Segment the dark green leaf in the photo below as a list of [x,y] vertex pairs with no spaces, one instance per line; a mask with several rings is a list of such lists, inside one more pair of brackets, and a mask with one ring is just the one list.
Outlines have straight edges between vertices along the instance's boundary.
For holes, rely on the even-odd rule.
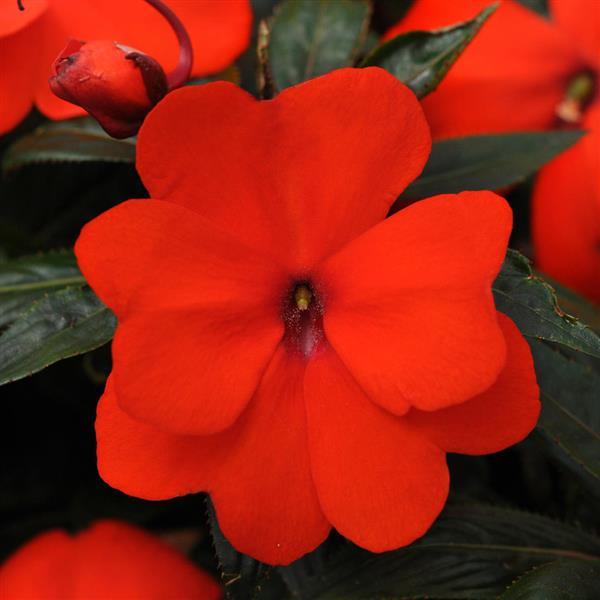
[[133,163],[135,159],[135,140],[116,140],[107,135],[92,118],[80,118],[70,120],[46,124],[38,128],[33,132],[17,140],[5,153],[2,162],[2,167],[5,172],[17,169],[32,164],[46,162],[106,162]]
[[38,299],[48,292],[63,288],[69,285],[82,285],[85,281],[78,268],[74,255],[70,252],[57,252],[48,254],[24,257],[17,259],[0,263],[0,328],[4,327],[22,313],[29,309],[33,301]]
[[460,24],[435,31],[414,31],[402,34],[390,40],[374,50],[362,63],[362,67],[377,66],[385,69],[413,90],[419,99],[434,91],[448,71],[478,32],[496,8],[497,4],[492,4],[479,13],[474,19]]
[[523,334],[530,337],[555,342],[593,356],[600,357],[600,337],[588,327],[573,317],[563,312],[558,305],[554,291],[547,283],[533,274],[529,260],[516,251],[509,250],[500,273],[493,285],[493,289],[497,308],[514,320]]
[[600,492],[600,403],[598,403],[598,392],[600,388],[600,373],[597,359],[583,360],[588,357],[569,356],[558,348],[536,340],[531,342],[535,362],[537,375],[542,394],[542,411],[537,427],[555,456],[578,475],[596,492]]
[[501,600],[596,600],[600,592],[600,561],[559,560],[538,567],[522,576],[501,596]]
[[547,0],[517,0],[519,3],[545,17],[549,16],[548,5]]
[[270,70],[275,88],[279,90],[323,74],[335,69],[351,65],[366,36],[370,14],[370,4],[364,0],[285,0],[276,9],[270,25],[268,54],[270,61]]
[[434,142],[429,160],[421,176],[412,183],[400,197],[400,201],[418,199],[444,193],[455,193],[467,190],[496,190],[522,181],[547,162],[578,141],[584,132],[578,131],[551,131],[547,132],[514,133],[491,135],[479,135],[443,140]]
[[532,567],[563,558],[591,561],[600,557],[600,540],[577,529],[544,517],[501,508],[468,505],[447,508],[429,532],[420,540],[408,548],[376,555],[359,549],[348,544],[316,575],[304,579],[299,597],[324,599],[345,598],[436,598],[440,599],[495,598],[517,577]]
[[116,324],[116,320],[112,312],[103,305],[89,288],[70,287],[65,289],[47,294],[32,304],[31,308],[15,320],[0,337],[0,385],[28,376],[59,360],[92,350],[106,343],[112,338]]
[[254,599],[268,600],[269,599],[278,600],[285,597],[285,586],[275,569],[235,550],[224,536],[219,527],[214,507],[211,501],[207,496],[207,510],[211,534],[218,560],[222,578],[228,598],[243,600]]

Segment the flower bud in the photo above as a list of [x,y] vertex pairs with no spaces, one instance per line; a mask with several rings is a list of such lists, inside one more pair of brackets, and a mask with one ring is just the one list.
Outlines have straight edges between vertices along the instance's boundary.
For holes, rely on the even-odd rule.
[[135,135],[148,112],[166,93],[168,89],[166,75],[158,62],[149,56],[136,50],[111,41],[98,41],[86,42],[71,40],[55,61],[53,65],[53,73],[49,80],[50,87],[56,96],[83,108],[94,117],[108,134],[119,139]]

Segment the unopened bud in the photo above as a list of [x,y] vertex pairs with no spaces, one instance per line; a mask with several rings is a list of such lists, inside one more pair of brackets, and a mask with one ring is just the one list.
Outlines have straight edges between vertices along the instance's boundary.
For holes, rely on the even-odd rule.
[[136,134],[148,112],[168,91],[166,75],[158,62],[149,56],[138,51],[111,41],[100,41],[84,42],[71,40],[55,61],[49,81],[53,93],[62,99],[82,107],[95,118],[107,133],[113,137],[122,139]]

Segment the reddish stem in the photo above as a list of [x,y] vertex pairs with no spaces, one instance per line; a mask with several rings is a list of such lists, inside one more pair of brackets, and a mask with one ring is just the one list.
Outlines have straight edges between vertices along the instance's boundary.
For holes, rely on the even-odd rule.
[[174,89],[183,85],[188,81],[191,73],[193,61],[193,52],[191,40],[183,24],[174,12],[160,0],[146,0],[146,2],[155,8],[168,22],[176,34],[180,49],[178,63],[174,70],[167,75],[167,81],[170,90]]

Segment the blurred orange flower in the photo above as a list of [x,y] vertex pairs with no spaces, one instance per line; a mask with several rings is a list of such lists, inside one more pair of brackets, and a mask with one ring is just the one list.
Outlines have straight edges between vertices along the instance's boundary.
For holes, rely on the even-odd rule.
[[108,483],[132,495],[156,500],[203,490],[211,494],[222,531],[237,549],[267,563],[288,563],[321,544],[332,526],[356,543],[375,552],[409,544],[427,530],[444,505],[449,488],[445,452],[484,453],[497,451],[521,440],[533,428],[539,411],[538,392],[529,348],[511,320],[496,313],[490,287],[503,261],[512,222],[508,203],[489,191],[432,197],[384,219],[393,201],[422,170],[430,151],[430,133],[419,104],[411,91],[382,69],[342,69],[284,91],[273,100],[260,102],[228,82],[183,88],[170,93],[148,116],[139,134],[137,167],[152,200],[129,200],[86,224],[75,248],[82,271],[98,295],[117,313],[119,323],[113,345],[113,372],[98,409],[97,428],[99,473]]
[[35,537],[19,549],[0,567],[1,594],[2,600],[76,600],[107,599],[115,600],[156,599],[216,600],[222,596],[221,588],[211,577],[201,571],[183,555],[156,537],[136,527],[118,521],[104,520],[95,522],[89,529],[71,535],[62,530],[52,530]]
[[[62,119],[86,114],[82,109],[58,98],[51,93],[48,81],[54,61],[70,39],[90,40],[113,40],[147,54],[158,60],[167,72],[177,64],[178,46],[175,35],[163,17],[143,0],[22,0],[25,10],[19,11],[16,0],[4,0],[0,5],[0,63],[3,67],[0,82],[0,134],[10,130],[25,116],[34,103],[42,113],[53,119]],[[192,74],[196,76],[218,72],[228,66],[249,44],[252,15],[249,0],[216,1],[212,0],[166,0],[166,4],[172,8],[182,20],[190,35],[194,49],[194,62]]]
[[[423,105],[434,136],[438,138],[463,135],[576,126],[589,131],[583,140],[541,170],[533,195],[533,237],[536,261],[541,270],[600,302],[600,96],[598,89],[600,62],[600,5],[597,0],[549,0],[550,19],[546,19],[514,0],[501,0],[499,8],[460,58],[437,90],[424,100]],[[480,10],[491,3],[487,0],[416,0],[406,17],[386,34],[386,39],[410,30],[439,28],[472,18]]]

